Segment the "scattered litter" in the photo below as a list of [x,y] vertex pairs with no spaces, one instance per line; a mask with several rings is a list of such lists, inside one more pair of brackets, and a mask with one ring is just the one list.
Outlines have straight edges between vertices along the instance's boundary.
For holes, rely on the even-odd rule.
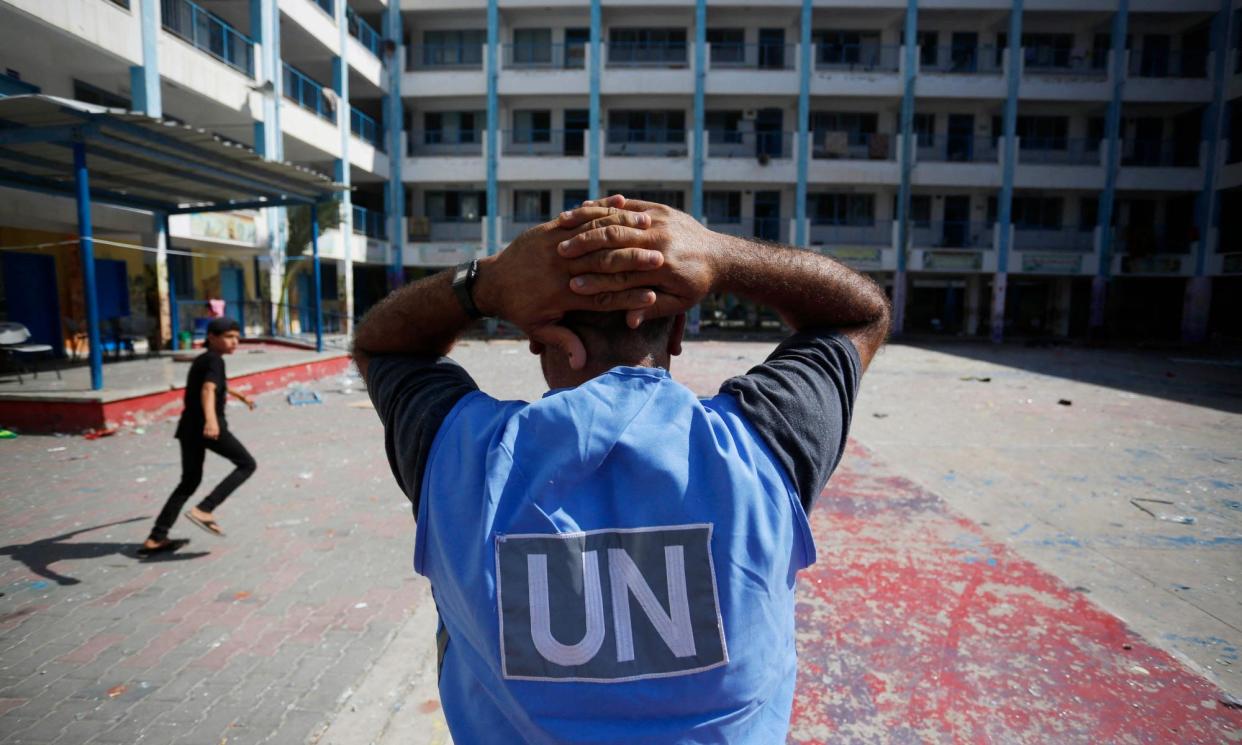
[[300,518],[296,519],[290,519],[271,523],[266,526],[268,528],[274,528],[293,527],[301,524],[307,520],[304,518]]
[[108,689],[107,694],[109,698],[116,698],[125,693],[128,688],[125,684],[120,684]]
[[68,449],[64,446],[49,448],[46,452],[60,452]]
[[137,483],[144,483],[148,480],[147,477],[139,477],[135,479],[136,484]]
[[1195,518],[1191,516],[1179,515],[1172,515],[1160,514],[1157,519],[1180,524],[1194,524],[1197,522]]
[[234,594],[234,600],[240,601],[251,597],[251,593],[247,591],[239,591]]
[[287,396],[287,401],[290,406],[299,406],[313,404],[320,404],[323,402],[321,397],[318,392],[311,390],[307,385],[292,385]]
[[355,610],[356,609],[361,609],[366,608],[368,604],[365,602],[360,602],[354,605]]
[[1059,399],[1057,403],[1063,406],[1072,406],[1072,400],[1066,399]]
[[1134,665],[1129,668],[1130,672],[1146,676],[1151,675],[1150,671],[1143,667],[1138,665]]
[[1132,645],[1128,643],[1124,643],[1122,646],[1123,650],[1130,650],[1132,649]]
[[0,439],[14,439],[18,437],[17,433],[11,431],[6,429],[0,429]]
[[1230,709],[1242,709],[1242,699],[1228,693],[1223,693],[1219,699],[1220,703]]
[[985,376],[965,376],[960,378],[960,380],[965,381],[974,381],[983,383],[987,383],[991,382],[992,378]]
[[889,415],[886,413],[878,412],[873,413],[873,417],[879,419],[887,418]]
[[1242,502],[1235,500],[1224,500],[1223,502],[1224,506],[1230,509],[1238,511],[1242,511]]
[[518,351],[514,349],[506,349],[508,350],[503,350],[501,353],[505,355],[514,355],[518,354]]
[[1146,513],[1153,518],[1158,518],[1157,514],[1144,506],[1139,502],[1145,502],[1171,505],[1174,503],[1168,500],[1146,498],[1133,498],[1129,500],[1132,505]]
[[363,409],[374,409],[373,403],[369,400],[360,400],[362,401],[357,401],[347,404],[348,408]]
[[145,429],[141,427],[138,427],[133,430],[134,434],[142,435],[145,434]]
[[117,430],[116,428],[102,428],[89,431],[83,435],[86,440],[95,440],[104,437],[108,437],[116,434]]
[[309,480],[313,478],[314,474],[312,471],[307,471],[299,473],[299,478],[303,480]]
[[37,590],[45,589],[49,586],[48,582],[42,580],[39,580],[31,582],[30,587]]

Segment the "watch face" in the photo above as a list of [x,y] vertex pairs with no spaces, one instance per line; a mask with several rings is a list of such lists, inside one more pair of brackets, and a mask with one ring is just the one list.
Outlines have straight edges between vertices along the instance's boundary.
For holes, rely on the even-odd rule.
[[468,275],[468,266],[463,266],[456,269],[454,276],[453,283],[456,284],[464,281]]

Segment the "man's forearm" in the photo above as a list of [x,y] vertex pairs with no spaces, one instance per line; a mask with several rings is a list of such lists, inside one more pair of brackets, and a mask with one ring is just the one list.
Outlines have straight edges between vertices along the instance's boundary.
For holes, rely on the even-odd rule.
[[420,354],[438,356],[445,355],[459,336],[472,322],[452,293],[452,272],[444,271],[408,285],[392,293],[368,312],[355,331],[353,343],[353,354],[360,373],[365,377],[367,364],[371,356],[387,354]]
[[889,309],[884,293],[873,281],[836,261],[820,254],[783,246],[757,243],[729,236],[722,236],[722,244],[716,256],[716,277],[713,289],[738,295],[773,308],[796,330],[814,327],[843,329],[867,327],[887,328]]

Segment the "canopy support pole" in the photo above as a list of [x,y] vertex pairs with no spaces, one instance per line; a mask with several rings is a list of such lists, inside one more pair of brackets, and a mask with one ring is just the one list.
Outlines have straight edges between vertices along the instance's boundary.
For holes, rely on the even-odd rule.
[[79,251],[82,264],[82,272],[87,315],[88,349],[92,390],[101,390],[103,386],[102,357],[103,351],[100,336],[100,324],[95,276],[95,262],[93,252],[93,232],[91,218],[91,202],[85,144],[79,140],[73,144],[77,212],[79,232]]
[[321,280],[321,269],[319,249],[319,232],[318,203],[310,205],[313,262],[314,304],[316,351],[323,352],[322,317]]

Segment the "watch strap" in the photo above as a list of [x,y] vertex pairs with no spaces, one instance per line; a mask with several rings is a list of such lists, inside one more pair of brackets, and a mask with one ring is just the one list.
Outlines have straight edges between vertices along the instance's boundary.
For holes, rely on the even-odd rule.
[[478,276],[478,261],[474,260],[455,266],[452,282],[452,291],[463,309],[471,319],[479,319],[484,316],[478,308],[473,297],[473,288]]

